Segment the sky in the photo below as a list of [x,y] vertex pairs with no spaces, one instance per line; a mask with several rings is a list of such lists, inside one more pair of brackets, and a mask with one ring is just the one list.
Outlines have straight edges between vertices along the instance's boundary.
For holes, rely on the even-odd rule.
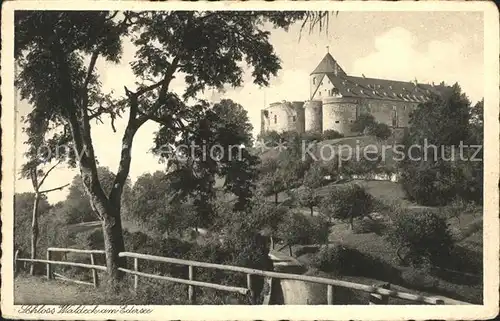
[[[348,75],[409,81],[417,79],[420,83],[444,82],[451,84],[458,82],[473,103],[483,98],[483,18],[481,12],[341,12],[331,18],[327,31],[309,33],[306,29],[300,32],[300,22],[293,26],[288,31],[271,29],[270,41],[281,60],[282,68],[267,88],[260,88],[253,84],[250,72],[245,68],[244,84],[238,88],[227,88],[223,94],[208,90],[202,98],[214,101],[224,98],[232,99],[246,109],[256,135],[260,129],[260,110],[270,103],[283,100],[307,100],[309,93],[309,75],[327,52],[327,45],[329,51]],[[92,134],[96,155],[101,166],[107,166],[114,172],[118,167],[122,136],[126,122],[126,117],[115,122],[117,133],[113,132],[109,121],[104,120],[104,124],[92,123]],[[123,96],[123,85],[134,89],[136,80],[131,71],[129,63],[134,60],[135,48],[130,42],[125,42],[122,62],[116,65],[99,60],[96,67],[105,91],[112,91]],[[134,139],[130,177],[133,183],[141,174],[165,169],[149,151],[152,146],[153,133],[158,129],[156,124],[148,122],[139,129]],[[16,169],[20,168],[26,147],[23,143],[27,137],[22,133],[20,117],[29,113],[32,108],[27,102],[16,99]],[[42,188],[46,189],[69,183],[79,171],[59,165],[45,181]],[[15,193],[33,191],[31,183],[27,180],[17,179]],[[61,191],[52,192],[47,195],[51,204],[65,199],[68,188]],[[180,93],[184,87],[181,79],[176,79],[170,87]]]

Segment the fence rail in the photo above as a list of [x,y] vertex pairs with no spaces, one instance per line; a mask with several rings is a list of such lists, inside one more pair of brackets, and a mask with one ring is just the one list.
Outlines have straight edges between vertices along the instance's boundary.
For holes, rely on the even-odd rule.
[[[341,287],[370,293],[370,304],[388,304],[389,298],[397,298],[415,302],[437,305],[446,304],[443,298],[425,296],[391,290],[390,284],[374,285],[367,285],[333,279],[253,269],[242,267],[195,261],[128,252],[120,252],[119,256],[134,259],[133,270],[120,267],[120,271],[134,276],[134,290],[138,289],[140,277],[164,280],[171,282],[188,285],[188,299],[193,305],[196,301],[196,287],[202,287],[246,295],[254,305],[256,300],[256,294],[253,288],[253,277],[258,276],[263,277],[269,285],[272,279],[287,280],[293,280],[326,285],[327,304],[333,305],[335,296],[335,287]],[[37,262],[46,263],[48,280],[54,278],[69,281],[75,281],[52,272],[51,265],[60,265],[80,267],[92,270],[93,283],[80,281],[76,283],[92,284],[98,287],[97,271],[106,271],[106,266],[96,265],[94,255],[105,253],[101,250],[89,250],[54,248],[48,248],[47,253],[47,260],[21,258],[15,257],[15,261]],[[246,274],[247,288],[205,282],[196,280],[195,268],[207,268]],[[139,270],[139,260],[152,261],[186,266],[188,270],[188,280],[169,276],[152,274]],[[67,252],[91,254],[91,264],[51,260],[52,252]],[[450,299],[449,302],[460,302]],[[460,303],[467,304],[465,301]],[[268,298],[266,302],[270,303]]]

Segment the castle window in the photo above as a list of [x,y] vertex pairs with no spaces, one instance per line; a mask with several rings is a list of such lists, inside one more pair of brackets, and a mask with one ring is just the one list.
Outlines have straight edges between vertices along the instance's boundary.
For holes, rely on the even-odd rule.
[[406,110],[407,108],[407,106],[405,104],[403,107],[403,110]]
[[318,95],[321,96],[321,91],[318,91]]
[[339,123],[338,119],[336,122],[335,120],[335,123]]
[[296,120],[296,116],[292,116],[292,121],[295,122]]
[[316,83],[316,78],[314,76],[313,81],[314,86]]
[[351,123],[353,123],[353,120],[348,121]]
[[276,125],[277,121],[277,115],[274,115],[274,122]]

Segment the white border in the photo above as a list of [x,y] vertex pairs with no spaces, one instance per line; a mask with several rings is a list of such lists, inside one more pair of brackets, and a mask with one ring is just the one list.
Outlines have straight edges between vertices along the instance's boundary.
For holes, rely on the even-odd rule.
[[[2,246],[2,271],[1,307],[4,317],[28,319],[74,319],[87,320],[108,319],[147,320],[157,319],[206,320],[254,320],[259,319],[284,320],[408,320],[442,319],[449,320],[484,319],[492,318],[498,314],[499,294],[499,222],[498,217],[499,139],[499,15],[495,4],[490,2],[405,2],[327,2],[321,1],[299,2],[284,1],[272,2],[251,1],[245,2],[178,2],[92,1],[33,1],[4,2],[2,8],[2,87],[2,158],[2,224],[3,239]],[[415,305],[401,306],[146,306],[154,309],[153,313],[144,315],[108,315],[68,314],[51,315],[41,314],[20,315],[16,312],[20,306],[13,306],[13,252],[12,247],[14,175],[14,101],[13,16],[14,10],[42,10],[46,9],[59,10],[239,10],[310,10],[355,11],[472,11],[484,13],[484,89],[485,101],[484,196],[484,305],[460,306],[419,306]]]

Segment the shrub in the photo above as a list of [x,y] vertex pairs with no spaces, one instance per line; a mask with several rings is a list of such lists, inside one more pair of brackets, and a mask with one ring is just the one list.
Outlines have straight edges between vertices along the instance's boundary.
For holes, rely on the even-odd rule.
[[386,229],[386,225],[382,222],[379,220],[372,219],[367,217],[365,217],[357,223],[353,230],[354,234],[374,233],[378,235],[382,235]]
[[428,263],[434,264],[438,264],[445,261],[449,257],[453,244],[446,220],[432,212],[427,211],[420,213],[404,213],[396,217],[388,237],[389,241],[398,249],[397,254],[402,263],[408,263],[414,265],[420,265]]
[[322,135],[322,139],[325,140],[335,139],[339,138],[343,138],[344,136],[344,135],[335,130],[329,129],[330,130],[325,130]]
[[295,257],[299,257],[305,254],[313,254],[317,253],[320,249],[321,248],[317,245],[305,245],[301,246],[297,246],[294,251],[294,253]]
[[373,177],[378,171],[378,166],[381,160],[381,156],[373,154],[369,156],[370,159],[363,157],[358,160],[351,160],[346,162],[342,165],[343,169],[343,173],[348,176],[353,175],[367,175]]
[[429,274],[428,270],[422,270],[408,269],[410,270],[403,271],[401,275],[403,282],[413,288],[422,289],[436,289],[439,285],[439,280],[435,277]]
[[322,247],[319,251],[313,258],[311,265],[316,268],[324,272],[332,272],[337,274],[341,274],[345,269],[341,266],[344,262],[344,257],[341,256],[344,254],[344,247],[340,245],[336,245],[334,246],[330,246]]
[[370,127],[367,129],[369,135],[372,135],[380,139],[384,140],[390,137],[392,133],[392,132],[390,128],[387,124],[379,123],[375,123],[377,124],[374,124]]
[[351,131],[353,132],[362,133],[367,129],[371,127],[376,124],[374,116],[370,114],[365,113],[361,113],[357,118],[352,124],[351,127]]
[[306,141],[306,142],[321,141],[323,138],[322,134],[320,132],[314,131],[306,131],[306,132],[302,134],[302,139]]
[[334,273],[340,275],[362,276],[391,282],[397,282],[399,279],[399,272],[396,268],[381,260],[370,255],[362,253],[356,249],[349,248],[342,245],[330,246],[322,247],[319,251],[313,258],[311,265],[315,268],[325,272]]
[[267,145],[265,146],[276,146],[281,140],[281,136],[278,132],[274,131],[268,131],[266,132],[258,135],[257,138],[258,141],[261,141]]

